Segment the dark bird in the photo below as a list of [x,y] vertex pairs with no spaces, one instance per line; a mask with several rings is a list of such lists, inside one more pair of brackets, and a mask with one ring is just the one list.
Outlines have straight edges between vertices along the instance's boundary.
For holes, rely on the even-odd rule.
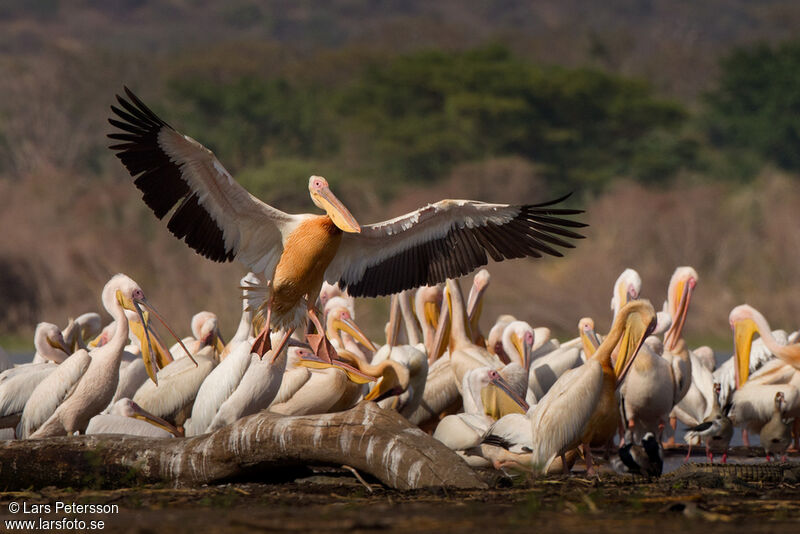
[[644,435],[640,444],[634,443],[632,434],[629,429],[626,433],[625,445],[619,448],[619,457],[627,472],[634,474],[638,474],[649,477],[658,477],[662,474],[663,468],[663,450],[660,443],[653,433],[649,432]]

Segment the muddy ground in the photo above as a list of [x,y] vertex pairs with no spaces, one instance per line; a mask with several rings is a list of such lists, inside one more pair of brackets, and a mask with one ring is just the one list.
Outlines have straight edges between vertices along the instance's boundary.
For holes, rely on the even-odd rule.
[[[478,491],[431,490],[407,492],[391,490],[373,481],[362,482],[345,469],[321,468],[290,476],[286,481],[267,483],[246,482],[190,489],[149,486],[112,490],[45,488],[34,491],[3,493],[0,499],[0,518],[6,531],[11,531],[5,520],[74,518],[86,522],[103,521],[103,532],[158,533],[282,531],[328,532],[333,531],[374,532],[571,532],[670,532],[710,534],[733,531],[751,534],[796,529],[800,521],[800,483],[797,463],[787,476],[760,477],[757,467],[753,472],[726,475],[681,469],[654,481],[603,472],[599,478],[586,478],[582,476],[534,478],[523,476],[510,478],[484,473],[492,488]],[[56,502],[117,504],[118,514],[10,513],[11,504],[49,504],[53,508]]]

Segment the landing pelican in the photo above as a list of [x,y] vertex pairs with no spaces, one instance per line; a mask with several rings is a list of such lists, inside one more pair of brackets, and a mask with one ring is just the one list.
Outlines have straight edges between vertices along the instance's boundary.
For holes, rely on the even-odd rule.
[[238,260],[271,282],[265,308],[267,328],[260,334],[262,343],[269,343],[269,327],[288,329],[281,343],[288,341],[289,334],[310,316],[320,334],[324,331],[312,308],[324,280],[337,284],[354,297],[387,295],[423,285],[434,285],[450,277],[461,276],[486,263],[490,255],[495,261],[546,254],[562,256],[556,247],[573,248],[568,240],[583,237],[572,230],[586,225],[561,217],[581,211],[553,207],[567,197],[536,205],[509,205],[447,199],[379,224],[361,226],[331,191],[324,177],[311,176],[308,187],[314,204],[327,212],[325,216],[287,214],[260,201],[241,187],[208,149],[189,137],[179,133],[153,113],[138,97],[125,87],[126,98],[117,95],[119,106],[110,107],[117,117],[108,120],[119,131],[108,135],[119,143],[111,146],[142,192],[144,202],[162,219],[178,204],[167,225],[170,231],[204,256],[215,261]]

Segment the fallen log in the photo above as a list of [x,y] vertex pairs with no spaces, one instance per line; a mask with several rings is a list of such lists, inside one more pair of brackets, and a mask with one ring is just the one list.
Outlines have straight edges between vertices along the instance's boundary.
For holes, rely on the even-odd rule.
[[159,439],[106,435],[72,436],[33,440],[0,442],[0,487],[7,491],[48,486],[110,488],[149,483],[166,483],[176,486],[197,486],[239,479],[255,474],[262,479],[290,468],[310,465],[349,466],[373,476],[389,487],[400,489],[415,489],[429,487],[481,488],[487,486],[468,465],[445,446],[409,423],[396,412],[382,409],[372,402],[363,402],[348,411],[323,415],[287,417],[265,412],[246,417],[211,434],[189,438]]

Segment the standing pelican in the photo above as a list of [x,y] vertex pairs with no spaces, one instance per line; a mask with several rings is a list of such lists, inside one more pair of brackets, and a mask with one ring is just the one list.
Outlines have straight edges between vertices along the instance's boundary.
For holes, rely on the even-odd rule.
[[562,256],[555,247],[574,247],[568,240],[583,237],[571,229],[586,225],[560,217],[581,211],[552,207],[567,197],[535,205],[509,205],[447,199],[377,225],[361,226],[331,191],[324,177],[311,176],[308,190],[315,205],[326,211],[326,216],[287,214],[258,200],[241,187],[208,149],[174,129],[153,113],[138,97],[125,87],[126,97],[116,96],[120,107],[110,107],[117,117],[108,121],[119,130],[108,137],[121,142],[110,147],[134,178],[145,202],[159,219],[165,217],[177,203],[168,223],[170,231],[204,256],[217,262],[237,259],[270,282],[268,299],[265,304],[266,325],[259,342],[269,344],[269,327],[287,328],[281,344],[287,342],[290,334],[309,317],[321,335],[323,329],[312,308],[324,280],[337,284],[354,297],[387,295],[423,285],[434,285],[450,277],[461,276],[488,262],[487,254],[497,261],[546,254]]
[[[129,326],[125,310],[135,311],[141,318],[146,334],[148,325],[140,306],[149,306],[139,285],[124,274],[116,274],[104,287],[102,293],[102,303],[117,325],[115,332],[108,343],[89,352],[83,349],[70,356],[68,361],[76,359],[76,364],[74,368],[66,367],[67,361],[61,364],[55,372],[66,381],[71,380],[73,385],[67,387],[63,384],[59,384],[58,392],[63,392],[64,398],[49,418],[36,430],[30,434],[31,438],[54,436],[85,430],[90,418],[104,409],[112,398],[117,387],[120,361],[124,347],[128,340]],[[76,373],[75,368],[84,370],[80,373]],[[62,369],[66,372],[62,375]]]
[[663,342],[654,336],[649,339],[638,356],[624,385],[621,390],[629,427],[634,428],[634,438],[638,440],[648,431],[660,436],[659,426],[666,423],[667,418],[675,405],[685,396],[691,382],[691,361],[682,336],[682,332],[691,299],[697,280],[697,273],[691,267],[678,267],[670,281],[665,309],[671,315],[671,325],[665,334]]
[[[759,432],[763,426],[772,417],[773,403],[778,390],[783,393],[784,408],[791,417],[800,417],[800,348],[800,343],[781,345],[773,334],[765,317],[752,306],[745,304],[734,308],[729,315],[729,321],[734,332],[735,381],[738,389],[734,395],[730,416],[738,426],[743,426],[749,432]],[[758,333],[765,347],[779,359],[766,364],[750,378],[750,356],[753,346],[753,337]],[[748,437],[743,434],[743,441]]]
[[[513,414],[502,418],[489,429],[485,443],[492,445],[500,444],[505,451],[498,457],[493,450],[492,455],[496,458],[495,465],[514,464],[527,465],[541,472],[548,472],[559,456],[565,473],[570,465],[567,459],[567,452],[579,445],[587,425],[600,399],[603,386],[603,365],[609,365],[612,352],[616,346],[620,345],[615,366],[617,380],[616,387],[623,380],[645,338],[655,325],[655,311],[647,300],[638,300],[626,304],[617,315],[609,333],[586,363],[563,374],[540,401],[530,409],[524,417]],[[524,422],[528,425],[527,430],[519,426]]]
[[537,470],[545,470],[557,456],[561,456],[563,465],[567,465],[565,453],[580,444],[585,428],[601,398],[603,387],[603,366],[610,366],[611,353],[618,344],[620,345],[615,365],[616,387],[622,383],[644,340],[655,326],[655,311],[647,300],[639,300],[628,303],[618,313],[611,330],[597,349],[584,365],[571,370],[562,375],[531,412],[531,421],[533,440],[531,463]]

